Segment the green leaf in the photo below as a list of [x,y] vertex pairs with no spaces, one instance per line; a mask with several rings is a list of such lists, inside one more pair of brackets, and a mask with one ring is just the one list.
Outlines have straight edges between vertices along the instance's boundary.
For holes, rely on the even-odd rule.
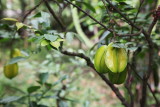
[[28,93],[32,93],[36,91],[42,87],[39,86],[32,86],[27,89]]
[[27,57],[23,57],[20,56],[10,59],[8,63],[7,62],[7,66],[9,64],[13,64],[18,62],[23,61],[29,58]]
[[19,20],[12,18],[4,18],[0,20],[4,20],[9,21],[13,21],[17,22]]
[[66,40],[60,38],[55,41],[57,41],[61,42]]
[[53,35],[49,34],[44,34],[45,39],[49,40],[49,41],[53,42],[57,40],[58,36]]
[[16,22],[16,24],[17,30],[18,30],[24,26],[26,26],[24,24],[20,22]]
[[57,81],[52,84],[52,86],[54,86],[60,83],[64,80],[68,78],[68,77],[69,76],[65,75],[63,76]]
[[136,51],[138,48],[139,47],[131,47],[126,49],[130,50],[132,52]]
[[50,44],[54,47],[58,49],[60,46],[60,42],[58,41],[53,41],[55,42],[50,42]]
[[10,96],[6,98],[0,100],[0,103],[8,103],[19,100],[21,97],[15,96]]
[[47,73],[41,73],[39,76],[39,78],[42,84],[44,84],[47,80],[49,76],[49,74]]
[[30,36],[29,41],[33,42],[32,41],[36,43],[39,43],[43,40],[44,36],[33,36],[35,37],[31,37]]
[[118,48],[126,48],[126,46],[124,44],[120,43],[115,43],[111,46]]
[[80,2],[83,3],[86,7],[87,8],[93,12],[96,13],[96,11],[94,7],[90,4],[85,2]]
[[34,18],[41,17],[41,13],[39,12],[32,17]]
[[42,40],[41,42],[41,46],[47,46],[49,43],[50,42],[46,40]]

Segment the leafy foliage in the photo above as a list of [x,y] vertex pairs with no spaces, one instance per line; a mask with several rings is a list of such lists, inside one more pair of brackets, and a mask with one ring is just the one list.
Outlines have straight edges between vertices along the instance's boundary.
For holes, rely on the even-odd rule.
[[[125,48],[128,52],[128,56],[127,79],[125,85],[116,86],[121,92],[127,102],[132,103],[132,99],[135,106],[138,106],[142,98],[143,91],[142,83],[146,83],[141,78],[145,77],[146,73],[151,71],[150,78],[146,81],[150,85],[152,90],[146,90],[146,106],[152,106],[157,103],[155,99],[160,97],[159,93],[159,72],[160,52],[159,48],[160,44],[159,33],[160,31],[158,22],[152,27],[155,18],[151,16],[159,3],[159,0],[157,1],[149,0],[141,2],[137,0],[109,0],[112,4],[112,5],[107,2],[107,0],[61,0],[47,1],[52,10],[47,7],[46,2],[39,3],[39,0],[34,0],[33,4],[28,0],[23,0],[19,1],[15,0],[10,1],[4,0],[0,2],[0,14],[2,19],[0,25],[0,73],[3,73],[3,65],[8,64],[19,63],[20,69],[20,74],[11,81],[7,80],[4,75],[0,75],[0,106],[28,106],[32,107],[35,106],[45,107],[49,106],[68,107],[73,107],[80,106],[87,107],[91,106],[94,107],[105,106],[121,107],[120,103],[108,88],[104,88],[104,84],[97,78],[97,74],[92,72],[94,69],[89,69],[86,65],[85,58],[76,56],[75,53],[79,53],[90,59],[92,63],[96,51],[101,45],[108,44],[113,41],[115,41],[113,47],[120,48]],[[16,57],[9,60],[10,51],[15,48],[18,48],[22,50],[23,56]],[[151,28],[151,34],[149,35],[149,45],[148,42],[148,38],[144,35],[145,30],[149,34],[148,29]],[[64,56],[63,49],[73,55],[72,57]],[[139,28],[144,28],[142,29],[138,29],[132,25],[132,23]],[[151,49],[150,45],[153,41],[153,46]],[[115,9],[117,8],[122,14],[122,15]],[[62,25],[65,29],[60,29]],[[109,100],[113,98],[116,100]],[[146,89],[150,89],[147,86]]]

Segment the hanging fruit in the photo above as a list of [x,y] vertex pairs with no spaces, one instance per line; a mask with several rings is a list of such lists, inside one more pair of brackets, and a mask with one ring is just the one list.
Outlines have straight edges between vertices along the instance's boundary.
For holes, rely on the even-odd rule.
[[21,51],[18,49],[16,48],[11,51],[11,56],[10,54],[11,58],[12,58],[20,56],[22,56]]
[[118,73],[120,72],[117,73],[109,72],[108,75],[110,81],[114,84],[120,84],[124,83],[124,82],[126,79],[127,74],[126,69],[125,71]]
[[123,48],[121,48],[113,47],[113,42],[108,45],[105,57],[105,62],[110,71],[114,73],[118,73],[123,72],[127,65],[127,53],[125,49]]
[[104,45],[100,47],[96,52],[94,59],[94,65],[96,70],[100,73],[106,73],[110,70],[106,67],[108,66],[105,64],[105,56],[107,48],[107,45]]
[[18,73],[18,64],[16,63],[12,64],[6,65],[4,67],[4,74],[7,78],[11,79],[15,77]]

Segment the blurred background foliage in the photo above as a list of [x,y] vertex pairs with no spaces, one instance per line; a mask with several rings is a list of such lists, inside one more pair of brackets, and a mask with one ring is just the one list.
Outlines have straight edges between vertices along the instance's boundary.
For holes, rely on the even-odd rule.
[[[115,95],[93,71],[93,70],[86,66],[85,60],[75,57],[63,56],[56,48],[52,50],[52,46],[43,44],[42,47],[41,40],[54,41],[55,38],[64,38],[63,49],[73,52],[78,52],[83,53],[93,59],[95,52],[100,45],[109,43],[110,41],[115,40],[120,42],[128,46],[127,49],[130,50],[129,62],[134,64],[139,75],[143,76],[143,75],[147,68],[147,63],[148,51],[147,44],[143,35],[135,36],[131,38],[129,37],[116,37],[111,33],[105,30],[88,17],[62,0],[47,0],[59,19],[61,20],[65,27],[65,29],[61,29],[61,27],[49,12],[44,3],[39,6],[24,20],[23,19],[27,12],[38,4],[39,4],[40,0],[0,0],[0,19],[8,17],[17,19],[20,23],[22,20],[25,25],[17,31],[17,25],[11,21],[0,21],[0,106],[9,107],[24,107],[28,106],[33,107],[55,107],[53,106],[63,107],[123,107]],[[123,34],[140,32],[128,25],[120,15],[110,6],[106,3],[106,8],[102,1],[98,0],[72,0],[76,5],[80,7],[96,19],[103,23],[109,28],[114,28],[115,32]],[[140,0],[112,0],[112,3],[117,7],[131,20],[139,26],[143,26],[146,30],[153,19],[152,14],[155,8],[160,4],[160,0],[150,0],[144,1],[141,10],[135,19],[140,3]],[[18,76],[11,80],[7,79],[3,74],[3,66],[10,61],[10,51],[15,48],[19,48],[26,58],[18,62],[19,66],[19,72]],[[158,75],[153,75],[150,81],[151,85],[157,96],[160,98],[159,91],[160,91],[159,78],[153,76],[158,76],[159,72],[158,72],[160,61],[160,49],[156,47],[154,57],[155,67],[155,72]],[[160,45],[160,25],[158,21],[152,33],[153,42],[159,47]],[[135,78],[133,73],[132,88],[136,99],[140,99],[139,90],[141,81],[137,78]],[[127,92],[122,85],[119,86],[121,93],[125,93],[125,98],[130,99]],[[151,104],[155,103],[151,94],[147,103]],[[158,80],[158,85],[154,82]],[[133,56],[136,52],[136,58]]]

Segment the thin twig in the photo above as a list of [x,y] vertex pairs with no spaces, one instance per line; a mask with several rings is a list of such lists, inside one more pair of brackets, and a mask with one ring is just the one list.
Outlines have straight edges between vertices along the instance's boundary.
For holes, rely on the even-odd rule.
[[[147,81],[147,85],[155,100],[158,105],[159,103],[159,102],[155,94],[152,90],[150,85]],[[135,68],[130,65],[132,64],[129,64],[129,65],[138,78],[143,82],[143,78],[136,72]]]
[[102,0],[103,3],[109,16],[111,20],[111,17],[112,19],[111,13],[110,13],[108,8],[104,0]]
[[[134,19],[133,23],[136,23],[136,20],[141,9],[142,5],[144,1],[145,0],[141,0],[139,7]],[[131,33],[133,33],[133,26],[131,29]]]
[[152,22],[149,27],[148,32],[150,35],[151,33],[153,28],[156,24],[158,20],[157,18],[154,18]]
[[106,1],[109,5],[113,7],[113,9],[117,11],[127,22],[127,23],[138,30],[141,30],[142,29],[142,33],[143,33],[148,43],[150,48],[154,47],[153,46],[153,44],[149,34],[142,28],[141,27],[137,26],[129,19],[116,7],[109,1],[111,0],[106,0]]
[[67,0],[64,0],[67,2],[72,5],[85,14],[93,20],[98,24],[100,25],[105,29],[111,32],[113,32],[113,30],[108,28],[103,24],[97,20],[89,14],[83,10],[78,6]]
[[[67,0],[64,0],[75,7],[85,14],[93,20],[98,24],[100,25],[107,30],[113,33],[115,32],[113,31],[115,30],[107,28],[104,24],[103,24],[90,15],[79,7],[71,2]],[[139,35],[139,33],[133,34],[117,34],[115,33],[117,36],[124,36],[122,37],[127,36],[135,36]],[[142,33],[144,30],[140,28],[138,28]]]
[[134,96],[131,89],[131,84],[130,79],[131,81],[131,71],[128,65],[127,67],[128,75],[125,85],[124,85],[127,90],[130,97],[130,107],[134,107]]
[[142,5],[144,2],[144,0],[141,0],[138,10],[134,19],[133,23],[135,23],[139,13],[141,9]]
[[60,26],[63,31],[67,30],[66,29],[63,24],[56,15],[52,8],[50,6],[47,0],[42,0],[46,3],[45,4],[49,11],[57,22],[57,24],[58,22]]
[[37,8],[43,3],[43,0],[41,0],[38,5],[37,5],[28,11],[28,13],[26,13],[22,20],[22,22],[25,22],[25,20],[28,16],[29,15]]
[[134,27],[139,30],[141,29],[141,28],[137,26],[129,19],[116,7],[109,1],[111,0],[106,0],[106,1],[109,5],[113,7],[113,9],[117,11],[127,22],[128,24]]

